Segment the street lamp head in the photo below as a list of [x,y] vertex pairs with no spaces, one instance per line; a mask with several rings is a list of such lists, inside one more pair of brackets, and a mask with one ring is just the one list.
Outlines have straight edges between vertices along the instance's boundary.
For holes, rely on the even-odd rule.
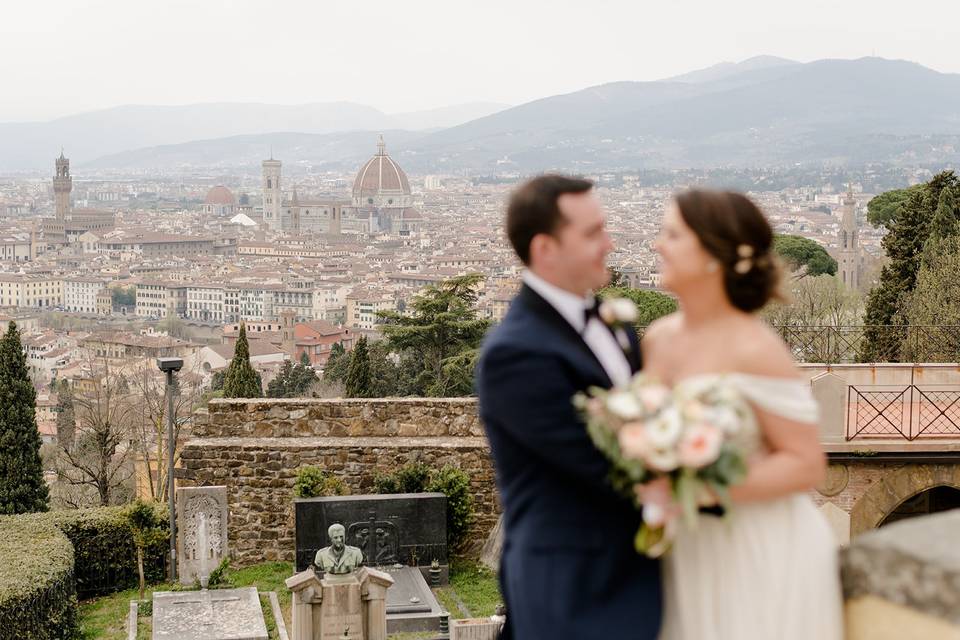
[[161,371],[166,373],[179,371],[183,365],[183,359],[174,357],[161,357],[156,359],[157,366]]

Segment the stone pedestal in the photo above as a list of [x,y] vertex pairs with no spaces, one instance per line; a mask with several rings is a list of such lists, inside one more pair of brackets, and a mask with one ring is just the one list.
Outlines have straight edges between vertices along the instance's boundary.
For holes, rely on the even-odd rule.
[[842,555],[842,571],[846,610],[847,637],[851,640],[883,640],[907,637],[923,638],[931,640],[960,639],[960,548],[955,544],[960,537],[960,509],[944,513],[905,520],[856,537]]
[[502,623],[493,621],[489,618],[470,618],[472,619],[450,620],[450,640],[498,640]]
[[[227,491],[225,486],[208,486],[206,487],[181,487],[176,490],[177,540],[177,567],[178,577],[181,584],[190,585],[199,577],[201,565],[204,564],[208,573],[214,570],[228,553],[228,516]],[[206,549],[201,549],[198,533],[201,514],[205,521],[206,533]]]
[[293,592],[292,603],[292,640],[386,640],[386,593],[393,580],[387,573],[364,567],[349,574],[337,576],[331,575],[319,578],[312,569],[307,569],[286,580],[286,586]]

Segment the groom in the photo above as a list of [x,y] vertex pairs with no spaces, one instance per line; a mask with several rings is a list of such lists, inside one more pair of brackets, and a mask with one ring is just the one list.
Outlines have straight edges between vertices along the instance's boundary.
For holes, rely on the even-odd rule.
[[507,606],[507,626],[502,637],[517,640],[654,640],[658,634],[661,612],[659,565],[634,551],[633,538],[641,522],[638,511],[608,485],[608,461],[594,448],[571,401],[575,394],[594,386],[607,388],[624,383],[641,367],[638,337],[629,329],[627,341],[619,340],[598,315],[592,291],[608,283],[606,257],[613,247],[605,228],[605,216],[589,181],[557,175],[545,175],[527,182],[512,195],[506,217],[507,236],[526,269],[521,290],[504,319],[485,341],[477,373],[480,412],[493,453],[504,514],[505,535],[500,574],[501,587]]

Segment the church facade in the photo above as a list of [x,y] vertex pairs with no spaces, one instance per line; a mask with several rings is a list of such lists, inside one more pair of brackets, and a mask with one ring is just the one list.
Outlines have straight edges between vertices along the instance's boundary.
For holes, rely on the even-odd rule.
[[405,173],[387,153],[381,135],[376,154],[361,167],[354,181],[350,200],[322,199],[306,199],[299,196],[296,187],[287,197],[282,188],[282,162],[273,158],[262,161],[262,206],[264,226],[278,232],[314,234],[323,233],[338,235],[346,231],[362,233],[395,233],[403,235],[420,231],[422,219],[414,205],[408,179]]

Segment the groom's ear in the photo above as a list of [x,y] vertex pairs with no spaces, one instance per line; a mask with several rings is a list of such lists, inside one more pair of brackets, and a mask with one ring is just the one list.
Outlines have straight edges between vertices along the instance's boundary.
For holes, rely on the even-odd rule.
[[558,249],[558,242],[556,237],[547,233],[538,233],[531,239],[529,249],[529,262],[528,266],[535,266],[551,259]]

